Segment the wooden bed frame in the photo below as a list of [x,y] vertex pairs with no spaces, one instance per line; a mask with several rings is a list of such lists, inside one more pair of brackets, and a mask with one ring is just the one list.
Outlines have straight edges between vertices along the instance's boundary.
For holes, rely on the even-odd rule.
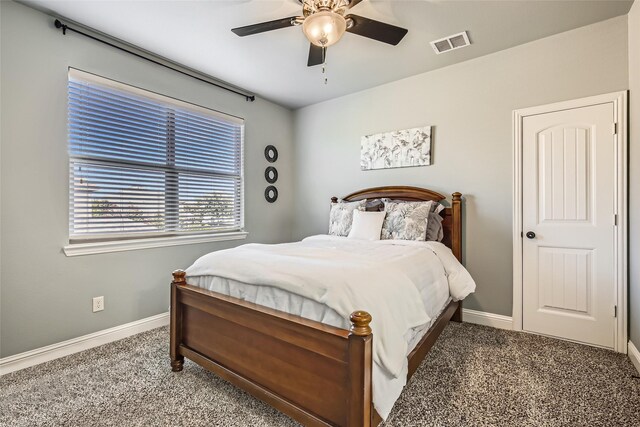
[[[348,331],[186,284],[184,270],[173,271],[171,290],[170,331],[170,354],[172,371],[182,371],[185,357],[241,388],[305,425],[312,426],[333,426],[366,427],[379,425],[381,419],[372,406],[372,331],[369,325],[372,316],[363,311],[356,311],[350,315],[351,326]],[[462,302],[450,302],[427,333],[408,356],[410,378],[449,321],[462,321]],[[445,196],[429,190],[412,187],[381,187],[363,190],[346,196],[342,200],[353,201],[386,197],[409,201],[444,200]],[[461,231],[461,193],[454,193],[451,206],[443,211],[444,243],[451,248],[455,256],[462,262]]]

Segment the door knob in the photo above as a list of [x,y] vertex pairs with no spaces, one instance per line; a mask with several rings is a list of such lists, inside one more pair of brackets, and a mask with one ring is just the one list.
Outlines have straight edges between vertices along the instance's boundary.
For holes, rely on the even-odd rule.
[[532,239],[536,237],[536,234],[532,231],[530,231],[526,233],[526,237],[530,239]]

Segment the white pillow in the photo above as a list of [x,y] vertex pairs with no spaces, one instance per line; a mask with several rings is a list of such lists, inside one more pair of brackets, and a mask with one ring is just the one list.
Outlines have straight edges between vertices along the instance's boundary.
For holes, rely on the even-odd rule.
[[380,240],[382,226],[386,213],[384,212],[370,212],[355,210],[353,213],[353,221],[351,229],[348,235],[348,238],[373,241],[374,240]]

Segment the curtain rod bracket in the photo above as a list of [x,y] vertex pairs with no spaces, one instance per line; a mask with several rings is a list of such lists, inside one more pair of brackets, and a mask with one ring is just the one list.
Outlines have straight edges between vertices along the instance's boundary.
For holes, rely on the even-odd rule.
[[63,35],[66,35],[67,25],[63,24],[62,23],[62,22],[57,19],[56,19],[54,23],[55,27],[58,28],[62,28],[62,31]]
[[[55,27],[62,30],[63,35],[66,35],[67,30],[77,33],[86,37],[122,51],[155,64],[172,70],[187,76],[235,94],[245,97],[247,102],[254,102],[257,96],[248,94],[224,85],[223,82],[216,83],[214,78],[207,78],[201,77],[177,68],[166,63],[160,62],[161,58],[155,59],[145,54],[138,53],[125,48],[103,39],[77,29],[72,28],[67,25],[62,23],[59,19],[55,19],[54,23]],[[173,63],[177,66],[184,67],[179,64]],[[134,46],[133,47],[139,50],[141,49]]]

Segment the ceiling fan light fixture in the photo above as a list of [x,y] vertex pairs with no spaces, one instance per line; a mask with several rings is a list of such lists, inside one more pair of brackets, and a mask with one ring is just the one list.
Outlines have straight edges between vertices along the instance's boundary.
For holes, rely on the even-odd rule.
[[304,33],[308,40],[313,44],[320,47],[328,47],[338,42],[345,32],[347,28],[347,22],[343,16],[330,10],[325,10],[309,15],[304,21],[302,27]]

